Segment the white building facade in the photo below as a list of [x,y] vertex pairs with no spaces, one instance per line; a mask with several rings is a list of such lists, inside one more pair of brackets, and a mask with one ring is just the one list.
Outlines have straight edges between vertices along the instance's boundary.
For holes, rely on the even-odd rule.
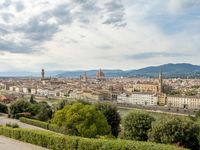
[[132,104],[137,105],[142,105],[153,106],[157,105],[158,101],[158,99],[157,95],[150,93],[133,93],[129,96],[128,96],[124,93],[122,94],[120,94],[117,99],[117,102],[120,103]]
[[168,96],[167,99],[167,106],[170,107],[184,108],[187,109],[200,109],[200,98],[196,97],[184,97],[172,96]]

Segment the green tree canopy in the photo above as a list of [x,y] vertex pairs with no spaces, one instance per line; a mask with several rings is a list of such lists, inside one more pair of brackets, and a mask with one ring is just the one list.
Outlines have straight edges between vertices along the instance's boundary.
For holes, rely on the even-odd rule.
[[17,100],[19,101],[15,101],[15,102],[11,104],[9,108],[10,108],[10,113],[11,117],[17,117],[15,116],[19,113],[26,112],[30,112],[30,109],[31,103],[23,100]]
[[50,106],[49,106],[47,102],[41,102],[37,103],[38,102],[31,104],[30,107],[30,111],[32,115],[32,117],[33,115],[35,119],[42,121],[49,121],[47,120],[51,119],[52,115],[52,110]]
[[31,118],[32,117],[39,120],[44,121],[45,121],[49,120],[52,116],[52,111],[50,106],[45,102],[41,102],[37,103],[36,101],[33,103],[31,103],[27,101],[21,100],[19,100],[10,105],[10,113],[11,117],[17,118],[18,114],[27,112],[31,114]]
[[32,94],[30,98],[30,103],[36,103],[34,95]]
[[0,103],[0,112],[5,113],[7,113],[8,112],[8,108],[7,108],[6,104]]
[[148,114],[143,112],[138,111],[136,112],[132,112],[127,115],[124,120],[124,135],[125,139],[135,140],[146,141],[148,138],[148,131],[151,127],[151,125],[154,120],[154,118]]
[[121,118],[116,106],[111,104],[112,103],[105,102],[107,103],[100,103],[96,104],[97,111],[98,110],[99,110],[103,113],[106,118],[108,123],[111,127],[112,135],[116,137],[117,137],[120,131],[120,124]]
[[169,144],[174,144],[188,148],[195,149],[193,150],[199,149],[198,138],[197,139],[199,132],[199,127],[192,121],[187,118],[177,117],[175,117],[171,116],[173,117],[164,118],[153,123],[152,128],[149,133],[149,140],[155,142]]
[[86,137],[95,137],[98,135],[106,135],[110,133],[110,126],[109,126],[105,117],[101,112],[96,110],[95,106],[91,105],[85,105],[81,103],[77,102],[78,103],[73,103],[70,105],[66,105],[62,110],[58,110],[54,115],[53,120],[52,118],[51,122],[60,126],[65,126],[68,133],[68,134],[73,135],[81,136]]

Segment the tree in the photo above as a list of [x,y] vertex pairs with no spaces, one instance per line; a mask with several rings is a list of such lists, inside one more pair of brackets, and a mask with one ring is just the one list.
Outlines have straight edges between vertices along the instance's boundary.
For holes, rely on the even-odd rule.
[[107,122],[105,117],[101,112],[96,110],[95,106],[91,105],[85,105],[81,103],[77,102],[70,105],[66,105],[62,110],[58,110],[54,115],[54,116],[51,121],[54,124],[56,124],[60,126],[65,127],[68,133],[68,134],[73,135],[87,137],[91,137],[89,138],[95,137],[98,135],[106,135],[110,133],[110,127]]
[[30,110],[32,116],[36,119],[42,121],[49,121],[47,120],[51,119],[52,115],[52,110],[50,106],[49,106],[47,102],[41,102],[37,103],[38,102],[34,103],[29,106],[29,110]]
[[2,103],[0,103],[0,112],[3,113],[7,113],[8,111],[8,109],[6,105]]
[[77,102],[81,103],[85,105],[89,105],[92,104],[88,102],[83,100],[69,101],[65,99],[58,102],[58,103],[53,105],[53,110],[55,111],[63,109],[66,105],[72,105],[73,103],[77,103]]
[[36,103],[35,98],[34,100],[34,95],[32,94],[30,98],[30,103]]
[[63,109],[65,106],[65,105],[69,104],[69,101],[67,100],[60,100],[58,103],[54,104],[53,105],[53,111],[55,111]]
[[10,108],[10,113],[11,117],[17,118],[16,117],[19,112],[20,113],[26,112],[30,112],[30,109],[31,103],[23,100],[17,100],[19,101],[15,101],[15,102],[11,104],[9,108]]
[[194,149],[194,150],[199,149],[198,139],[199,129],[198,125],[194,124],[195,123],[187,118],[179,117],[169,117],[157,121],[153,123],[152,128],[150,131],[148,136],[150,141],[161,143],[170,144],[175,144],[181,146],[183,146],[187,148]]
[[37,119],[41,121],[47,121],[52,118],[52,111],[51,107],[46,103],[48,102],[41,102],[37,104],[39,107],[38,112],[35,117]]
[[17,101],[12,104],[11,103],[10,109],[10,113],[11,117],[16,118],[20,117],[21,114],[28,113],[30,114],[30,117],[37,119],[41,121],[45,121],[49,120],[52,116],[52,111],[51,107],[46,103],[48,102],[43,102],[37,103],[36,101],[33,103],[31,103],[27,101],[21,100],[19,100]]
[[104,115],[106,118],[108,123],[111,127],[111,131],[113,136],[117,137],[120,131],[120,124],[121,118],[116,106],[111,104],[112,103],[100,103],[96,104],[96,106],[97,110],[101,111]]
[[137,111],[136,112],[132,112],[127,115],[124,120],[124,135],[125,139],[135,140],[146,141],[148,138],[148,131],[151,127],[151,125],[154,120],[154,118],[149,115],[149,114]]

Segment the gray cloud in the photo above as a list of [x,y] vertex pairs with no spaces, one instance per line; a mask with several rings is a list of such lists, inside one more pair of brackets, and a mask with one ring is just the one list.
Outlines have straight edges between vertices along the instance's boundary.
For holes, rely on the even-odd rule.
[[97,1],[89,0],[74,0],[73,3],[75,3],[79,8],[73,15],[74,18],[78,19],[78,21],[82,23],[87,24],[91,21],[91,16],[96,15],[98,15],[100,13],[101,9],[98,5],[98,2]]
[[0,4],[0,9],[6,9],[11,6],[15,6],[13,7],[15,8],[17,12],[19,12],[25,9],[25,8],[24,4],[20,1],[16,2],[9,0],[4,0],[4,2]]
[[19,28],[16,28],[17,31],[25,34],[25,37],[29,39],[30,40],[41,42],[50,40],[53,36],[58,30],[58,26],[53,24],[51,25],[52,24],[43,23],[39,22],[38,18],[36,17],[29,20],[29,21],[26,25],[18,27]]
[[45,16],[43,17],[49,17],[53,16],[56,17],[57,22],[62,25],[63,24],[68,24],[72,23],[73,20],[72,15],[70,11],[71,11],[67,4],[63,5],[60,5],[58,6],[54,9],[49,11],[49,12],[47,11]]
[[[28,21],[21,24],[15,25],[16,24],[10,25],[0,24],[0,34],[2,37],[11,35],[13,33],[19,34],[24,36],[26,42],[22,43],[14,43],[9,40],[4,40],[0,42],[0,51],[4,51],[20,53],[29,53],[34,52],[40,49],[33,46],[36,45],[41,46],[43,42],[49,41],[53,39],[54,35],[61,30],[61,26],[66,25],[71,25],[75,20],[85,25],[89,24],[93,18],[103,19],[103,24],[114,25],[112,26],[121,27],[126,25],[124,18],[124,7],[121,0],[113,0],[108,3],[103,3],[105,7],[100,7],[98,1],[88,0],[75,0],[61,5],[57,5],[53,8],[43,11],[39,14],[35,15],[29,17]],[[16,10],[19,13],[25,9],[26,9],[22,1],[16,2],[10,1],[12,0],[8,0],[0,5],[0,8],[5,9],[11,6],[13,6]],[[11,13],[2,13],[1,16],[5,23],[10,23],[10,20],[16,16]],[[78,41],[74,40],[69,40],[68,43],[78,43]],[[104,49],[108,49],[108,46],[102,46],[98,48]],[[99,17],[103,14],[103,18]]]
[[2,39],[0,41],[0,50],[2,51],[6,51],[12,53],[30,53],[35,51],[36,50],[31,47],[35,47],[29,43],[18,43],[6,41]]
[[6,8],[8,8],[11,4],[12,3],[11,0],[4,0],[4,1],[0,6],[1,9]]
[[16,2],[15,7],[17,12],[19,12],[25,9],[25,7],[23,3],[21,2]]
[[71,44],[75,44],[79,42],[78,41],[74,39],[73,39],[69,38],[71,39],[65,40],[65,43]]
[[4,35],[9,33],[8,29],[4,26],[5,25],[0,24],[0,35]]
[[[46,41],[51,40],[55,33],[57,33],[59,30],[59,26],[62,25],[67,24],[71,24],[72,20],[72,15],[71,17],[70,11],[67,6],[68,5],[59,5],[54,9],[46,11],[42,14],[39,15],[32,18],[25,24],[21,26],[16,28],[16,30],[25,34],[26,38],[30,39],[31,40],[41,42],[39,43]],[[48,20],[52,19],[50,18],[55,18],[56,22],[54,23],[48,23]]]
[[107,44],[103,44],[96,47],[103,50],[108,50],[112,48],[112,46]]
[[121,0],[112,0],[111,2],[107,3],[105,3],[106,14],[106,18],[104,22],[102,23],[106,24],[110,24],[117,27],[122,27],[126,26],[125,17],[124,19],[125,12],[124,14],[125,9],[123,5]]
[[2,13],[1,15],[2,19],[6,22],[9,22],[13,17],[14,19],[14,15],[11,13]]
[[139,60],[148,59],[159,57],[175,57],[180,56],[178,57],[184,56],[188,56],[188,54],[180,53],[178,53],[174,52],[176,53],[170,52],[147,52],[145,53],[140,53],[128,56],[125,56],[126,58],[131,59],[135,59]]

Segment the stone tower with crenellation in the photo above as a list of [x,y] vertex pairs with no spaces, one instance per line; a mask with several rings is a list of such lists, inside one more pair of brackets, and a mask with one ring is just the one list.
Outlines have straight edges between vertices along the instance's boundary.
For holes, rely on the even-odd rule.
[[42,68],[41,75],[41,80],[44,80],[45,74],[44,68],[43,70]]

